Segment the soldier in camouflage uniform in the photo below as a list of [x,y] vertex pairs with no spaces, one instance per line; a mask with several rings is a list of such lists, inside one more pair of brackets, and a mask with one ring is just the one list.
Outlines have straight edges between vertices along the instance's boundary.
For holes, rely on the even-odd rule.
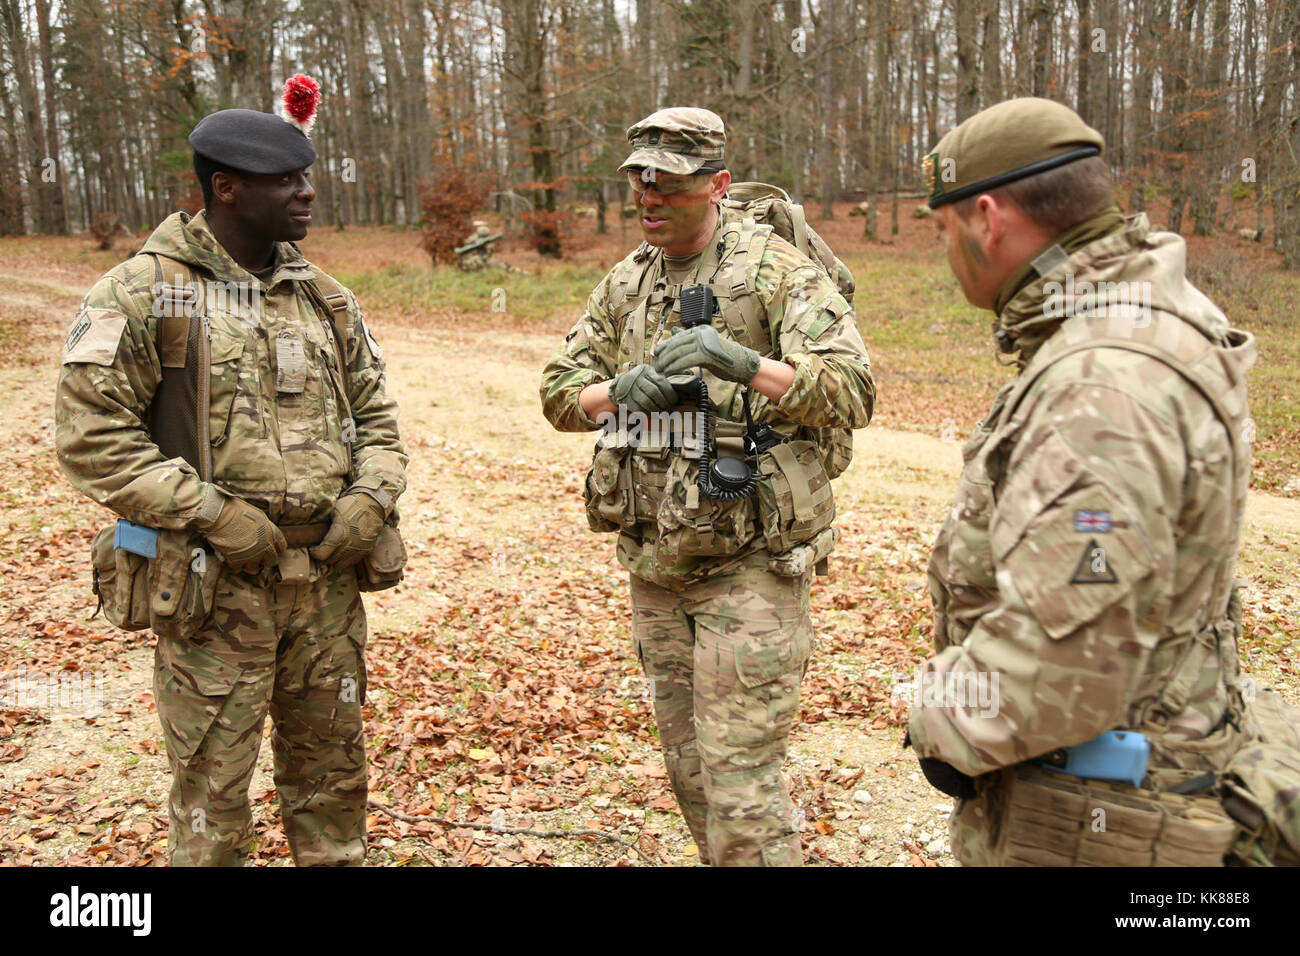
[[[1001,351],[1016,354],[1017,377],[1000,390],[963,452],[965,467],[956,500],[934,546],[929,569],[937,653],[922,669],[907,734],[931,783],[958,798],[951,825],[953,854],[964,863],[1133,864],[1165,859],[1170,847],[1131,842],[1086,817],[1049,824],[1050,809],[1032,820],[1013,817],[1013,809],[1030,806],[1012,784],[1034,778],[1036,761],[1114,730],[1140,730],[1152,745],[1143,787],[1167,794],[1204,791],[1247,735],[1238,668],[1239,603],[1231,598],[1249,471],[1245,373],[1255,359],[1253,338],[1230,327],[1223,313],[1185,278],[1185,242],[1177,235],[1150,231],[1145,215],[1124,217],[1115,204],[1101,136],[1068,108],[1042,99],[1016,99],[979,113],[945,136],[924,163],[925,183],[951,266],[971,303],[995,311],[994,334]],[[1115,784],[1115,800],[1130,801],[1137,788]],[[1059,775],[1043,775],[1033,792],[1044,794]],[[1159,817],[1159,800],[1144,805]],[[1221,861],[1221,845],[1207,856]]]
[[[589,519],[594,530],[619,531],[617,558],[630,573],[634,646],[652,686],[656,718],[671,784],[704,863],[723,865],[798,865],[802,859],[797,824],[781,768],[797,709],[800,683],[813,645],[809,608],[810,562],[825,552],[771,554],[751,496],[724,505],[696,497],[694,468],[683,449],[699,438],[684,418],[680,434],[628,436],[627,416],[679,413],[694,406],[680,400],[670,377],[701,369],[720,434],[743,417],[742,394],[749,385],[753,415],[788,440],[817,428],[857,428],[867,425],[875,401],[869,361],[850,306],[825,273],[767,227],[718,213],[731,178],[723,163],[724,127],[717,115],[703,109],[675,108],[658,111],[627,131],[634,150],[621,169],[629,173],[645,242],[605,277],[591,294],[585,311],[544,371],[541,392],[545,416],[564,432],[605,428],[586,487]],[[823,541],[831,540],[833,510],[827,473],[819,456],[792,493],[825,521]],[[679,306],[682,289],[700,283],[715,289],[722,302],[714,322],[683,331]]]
[[[74,486],[129,521],[160,530],[158,558],[150,562],[150,619],[158,633],[154,688],[171,774],[169,849],[172,865],[241,865],[253,836],[248,792],[268,711],[272,719],[275,777],[287,839],[297,865],[359,865],[364,861],[367,780],[361,708],[364,699],[366,620],[357,580],[405,485],[406,456],[398,434],[395,403],[386,396],[382,355],[351,293],[314,271],[292,242],[306,236],[314,193],[306,171],[316,154],[304,133],[275,115],[230,109],[204,118],[190,137],[207,208],[196,216],[174,213],[157,228],[139,254],[108,272],[88,293],[63,353],[56,408],[58,456]],[[199,463],[160,449],[161,434],[196,416],[182,403],[151,409],[168,365],[181,365],[164,332],[168,292],[190,285],[204,316],[187,345],[206,335],[210,359],[208,437],[211,480],[203,480]],[[190,534],[214,552],[176,593],[203,587],[199,613],[185,629],[164,627],[158,610],[170,601],[164,555],[175,538],[188,562]],[[346,298],[347,340],[336,349],[334,323],[313,302],[307,286],[320,277]]]

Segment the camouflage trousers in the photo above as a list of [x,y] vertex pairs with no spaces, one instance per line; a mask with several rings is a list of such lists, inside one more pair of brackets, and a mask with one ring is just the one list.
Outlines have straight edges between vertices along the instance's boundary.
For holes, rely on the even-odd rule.
[[809,609],[809,576],[783,577],[766,570],[766,561],[671,591],[632,575],[633,641],[653,690],[655,715],[670,782],[703,862],[727,866],[801,866],[802,853],[788,788],[781,769],[798,706],[801,680],[811,652],[812,630]]
[[172,866],[241,866],[254,836],[248,793],[269,711],[273,727],[274,774],[286,836],[296,865],[362,865],[366,849],[365,812],[367,785],[361,706],[364,700],[366,619],[354,572],[327,573],[313,582],[257,584],[259,579],[226,571],[221,576],[213,617],[192,640],[158,639],[153,686],[171,771],[169,848]]

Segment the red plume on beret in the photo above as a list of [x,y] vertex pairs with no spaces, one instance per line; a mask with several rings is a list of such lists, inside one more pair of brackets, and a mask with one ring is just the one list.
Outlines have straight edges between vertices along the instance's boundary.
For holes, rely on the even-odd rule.
[[282,102],[281,116],[288,122],[306,134],[310,133],[315,121],[315,114],[321,99],[320,87],[317,81],[305,74],[296,74],[285,81]]

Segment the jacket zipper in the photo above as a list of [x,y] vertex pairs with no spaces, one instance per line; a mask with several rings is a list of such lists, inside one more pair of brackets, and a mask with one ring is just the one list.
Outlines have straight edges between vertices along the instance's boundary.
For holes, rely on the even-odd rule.
[[210,321],[205,308],[202,316],[203,334],[200,339],[199,344],[197,387],[197,411],[199,468],[201,481],[212,482],[212,460],[210,438],[210,402],[211,344]]

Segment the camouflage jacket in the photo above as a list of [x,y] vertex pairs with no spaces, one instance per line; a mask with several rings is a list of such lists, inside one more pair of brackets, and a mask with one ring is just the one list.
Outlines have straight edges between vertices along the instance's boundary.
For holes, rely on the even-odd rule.
[[[293,244],[277,243],[274,271],[265,283],[238,266],[212,235],[205,216],[174,213],[155,230],[139,253],[107,273],[88,292],[65,346],[56,400],[56,439],[59,462],[74,485],[90,497],[136,523],[166,529],[186,529],[197,519],[213,520],[227,495],[255,503],[280,525],[328,521],[333,501],[348,488],[368,491],[389,508],[405,488],[406,455],[398,434],[395,403],[386,396],[382,355],[350,291],[346,293],[351,329],[345,352],[349,366],[345,377],[339,368],[330,326],[292,280],[310,278],[311,269]],[[162,375],[153,255],[184,261],[205,287],[211,356],[209,429],[214,480],[207,484],[183,458],[166,458],[148,433],[149,409]],[[277,388],[277,342],[283,338],[299,344],[305,356],[305,377],[295,390]],[[164,278],[170,283],[176,267],[162,258]]]
[[[869,424],[876,392],[866,351],[852,309],[823,271],[765,226],[722,220],[705,249],[725,248],[716,277],[706,251],[697,262],[698,280],[732,292],[719,298],[721,317],[714,322],[720,333],[795,368],[795,380],[778,403],[750,389],[753,416],[788,436],[802,428],[861,428]],[[560,431],[596,430],[602,426],[585,415],[578,400],[584,386],[608,380],[636,364],[653,361],[654,348],[680,326],[679,285],[669,283],[660,249],[644,243],[606,275],[590,295],[584,312],[542,374],[541,397],[545,417]],[[761,534],[742,552],[727,559],[701,559],[685,570],[667,571],[656,559],[657,527],[651,519],[619,534],[619,563],[638,575],[668,586],[685,577],[701,578],[725,569],[762,546]],[[664,483],[650,472],[663,467],[648,454],[637,454],[636,508],[638,516],[652,516]],[[743,422],[742,387],[704,373],[711,402],[719,421]],[[644,304],[644,334],[638,342],[636,311]]]
[[[1208,738],[1234,732],[1228,724],[1239,708],[1236,628],[1227,618],[1249,475],[1249,434],[1244,375],[1255,359],[1253,338],[1230,327],[1224,315],[1185,279],[1185,242],[1173,234],[1148,232],[1145,216],[1136,216],[1124,228],[1081,249],[1015,295],[998,320],[1021,349],[1021,373],[999,392],[989,413],[963,451],[965,467],[954,505],[933,548],[929,577],[935,612],[935,655],[922,669],[908,729],[918,755],[940,758],[968,775],[987,774],[1119,728],[1141,729],[1153,739],[1152,768],[1215,769],[1237,738],[1215,751]],[[1195,371],[1200,386],[1175,369]]]

